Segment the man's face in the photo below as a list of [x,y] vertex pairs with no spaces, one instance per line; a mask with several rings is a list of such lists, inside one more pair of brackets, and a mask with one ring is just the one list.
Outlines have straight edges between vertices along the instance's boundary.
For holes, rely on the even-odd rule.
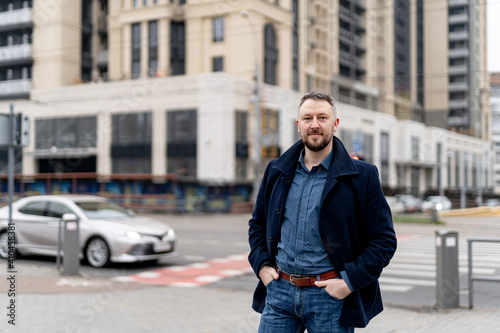
[[300,108],[297,122],[298,130],[304,144],[309,150],[317,152],[329,147],[331,150],[331,143],[335,132],[338,128],[339,120],[338,118],[334,119],[332,107],[328,102],[322,100],[318,101],[311,99],[305,100]]

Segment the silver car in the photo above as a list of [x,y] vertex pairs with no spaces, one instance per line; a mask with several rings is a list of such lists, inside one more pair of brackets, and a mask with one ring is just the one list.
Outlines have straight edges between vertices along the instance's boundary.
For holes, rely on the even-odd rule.
[[[176,237],[173,229],[164,223],[145,217],[137,217],[130,211],[125,210],[102,197],[92,196],[66,195],[62,196],[50,195],[33,196],[20,199],[12,204],[12,218],[15,223],[16,251],[21,254],[36,254],[56,256],[58,251],[59,227],[63,215],[75,217],[79,220],[80,257],[86,259],[91,266],[98,267],[106,266],[110,262],[125,262],[152,261],[176,254],[175,249]],[[2,207],[0,211],[0,258],[8,258],[8,207]]]

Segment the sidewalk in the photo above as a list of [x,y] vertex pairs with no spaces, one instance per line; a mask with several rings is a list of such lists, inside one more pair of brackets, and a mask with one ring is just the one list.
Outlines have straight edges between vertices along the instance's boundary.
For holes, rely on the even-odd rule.
[[[208,286],[193,288],[169,287],[148,287],[139,289],[122,289],[124,285],[117,283],[98,292],[81,292],[50,294],[37,294],[21,293],[17,299],[17,316],[15,329],[8,325],[5,314],[0,322],[0,332],[86,332],[157,332],[180,333],[231,333],[256,332],[260,316],[250,308],[252,292],[223,289]],[[463,308],[454,310],[442,311],[420,308],[409,309],[387,305],[385,310],[371,322],[368,328],[355,330],[361,332],[387,333],[392,332],[451,332],[456,333],[483,332],[500,332],[500,308],[478,308],[471,310]],[[0,302],[2,309],[7,302],[6,295],[2,295]]]
[[[252,292],[248,286],[252,285],[254,277],[250,275],[242,276],[239,281],[222,280],[214,284],[192,288],[154,285],[131,282],[124,279],[99,277],[82,274],[75,276],[62,276],[55,267],[28,265],[21,265],[17,276],[16,297],[16,327],[8,324],[7,309],[10,299],[7,295],[8,287],[5,270],[0,270],[0,310],[0,332],[46,333],[73,332],[89,333],[98,332],[113,332],[212,333],[244,333],[257,332],[260,315],[251,310]],[[386,303],[384,311],[370,322],[369,326],[355,332],[378,333],[409,333],[413,332],[440,333],[500,332],[500,305],[495,308],[475,308],[471,310],[464,308],[442,311],[435,310],[428,307],[412,307]],[[500,235],[500,221],[483,220],[471,223],[471,235],[477,229],[484,233],[485,228],[492,237]],[[462,230],[468,229],[469,223],[467,218],[449,218],[448,228],[458,227]],[[408,225],[403,228],[420,228],[424,234],[434,234],[434,227],[421,227]]]

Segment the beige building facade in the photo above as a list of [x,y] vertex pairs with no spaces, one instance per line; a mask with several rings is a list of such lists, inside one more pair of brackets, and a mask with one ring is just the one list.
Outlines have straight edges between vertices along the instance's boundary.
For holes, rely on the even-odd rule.
[[[203,184],[250,184],[255,174],[252,160],[260,153],[260,170],[298,138],[295,127],[296,103],[299,95],[311,90],[331,92],[344,111],[340,135],[350,153],[361,156],[380,167],[383,186],[389,192],[411,192],[417,194],[458,190],[481,173],[486,187],[491,174],[485,161],[491,158],[486,148],[491,137],[487,79],[483,74],[486,67],[485,4],[459,0],[340,0],[336,1],[264,0],[70,0],[52,2],[13,0],[0,8],[0,99],[6,101],[30,98],[22,107],[33,118],[33,142],[23,155],[23,174],[58,173],[54,160],[68,170],[65,159],[84,152],[76,172],[92,172],[106,180],[116,174],[147,174],[161,182],[174,174],[182,181]],[[461,151],[457,158],[446,133],[448,129],[471,136],[473,156]],[[80,131],[83,135],[70,140],[41,138],[56,130],[63,122],[69,122],[67,135]],[[418,152],[426,140],[423,134],[435,137],[438,132],[441,138],[432,144],[433,156],[423,158]],[[260,128],[261,152],[255,152],[257,124]],[[475,177],[471,167],[453,167],[469,162],[476,165]],[[255,109],[261,109],[259,125],[255,119]],[[447,178],[453,174],[471,174],[467,177]],[[183,143],[184,136],[196,138]]]

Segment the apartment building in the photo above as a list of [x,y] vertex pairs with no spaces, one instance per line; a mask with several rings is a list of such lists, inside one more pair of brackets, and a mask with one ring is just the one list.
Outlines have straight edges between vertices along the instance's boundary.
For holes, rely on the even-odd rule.
[[[435,1],[418,1],[418,9],[423,13],[422,17],[424,48],[423,56],[424,88],[423,104],[426,111],[426,124],[450,129],[462,133],[490,140],[490,114],[488,98],[488,77],[486,69],[486,3],[466,0],[439,0]],[[442,25],[436,24],[436,22],[446,22]]]
[[494,186],[495,192],[500,193],[500,73],[490,73],[490,93],[491,91],[490,101],[492,118],[491,122],[492,142],[493,140],[495,158],[494,159]]
[[[480,182],[488,189],[489,159],[487,133],[488,105],[480,88],[477,109],[466,108],[481,124],[479,131],[453,127],[459,137],[445,131],[449,126],[451,83],[460,74],[452,74],[448,40],[459,38],[448,33],[455,21],[447,16],[456,1],[437,0],[443,7],[427,1],[381,0],[298,1],[244,0],[66,0],[61,2],[13,2],[0,13],[10,19],[0,20],[0,42],[4,36],[21,36],[21,45],[30,51],[13,64],[2,60],[3,54],[18,55],[18,51],[0,52],[0,94],[2,111],[11,100],[30,97],[30,102],[17,102],[16,109],[30,114],[33,126],[31,146],[18,153],[18,168],[30,180],[18,188],[51,192],[55,187],[44,185],[33,176],[47,173],[56,175],[89,173],[81,186],[78,179],[63,183],[66,191],[143,194],[146,187],[150,194],[167,189],[182,198],[215,189],[247,199],[255,173],[253,160],[260,153],[260,170],[298,138],[295,121],[298,98],[307,90],[323,90],[332,93],[339,103],[342,120],[339,134],[349,152],[377,165],[381,172],[382,184],[387,193],[410,192],[417,194],[459,191],[466,187],[472,194]],[[470,48],[466,69],[483,65],[482,53]],[[482,80],[482,76],[465,73],[470,93],[474,92],[472,77]],[[17,20],[25,33],[32,31],[28,38],[15,30]],[[261,113],[259,125],[254,114],[257,102]],[[5,155],[0,151],[0,168],[5,165]],[[255,152],[256,140],[260,140],[261,152]],[[261,129],[258,139],[254,135],[257,124]],[[2,87],[15,86],[19,93]],[[483,7],[478,3],[476,13],[482,13]],[[482,25],[475,30],[482,37]],[[479,138],[468,138],[462,134],[471,134]]]

